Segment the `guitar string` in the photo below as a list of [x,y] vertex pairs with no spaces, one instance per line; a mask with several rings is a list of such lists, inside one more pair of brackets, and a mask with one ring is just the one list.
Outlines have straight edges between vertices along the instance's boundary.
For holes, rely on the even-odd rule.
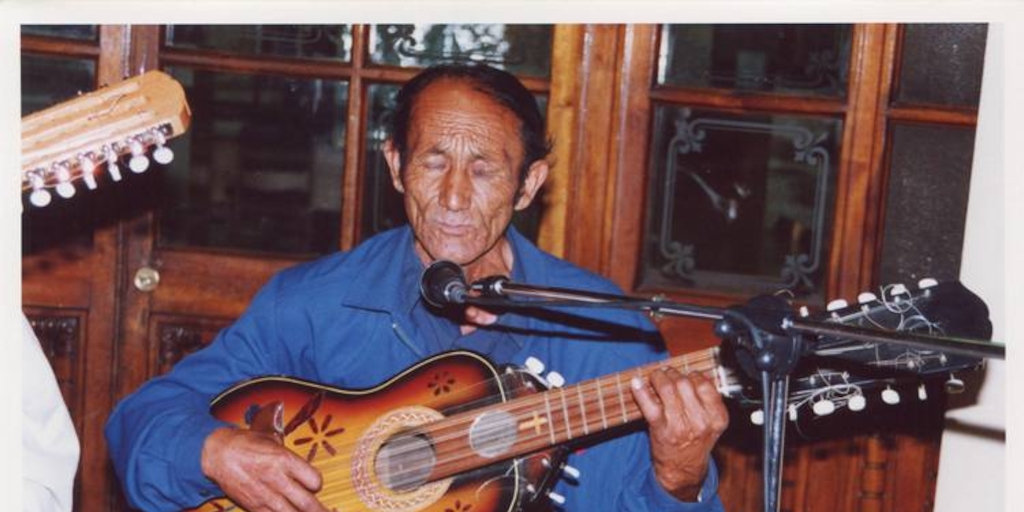
[[[475,402],[483,407],[470,408],[466,411],[417,426],[421,430],[425,427],[430,427],[430,432],[438,434],[430,437],[436,443],[443,443],[462,437],[461,431],[451,435],[448,430],[462,428],[458,422],[459,418],[470,418],[474,419],[485,413],[489,409],[507,409],[511,407],[524,408],[530,410],[536,410],[545,400],[545,392],[541,392],[518,397],[506,402],[502,402],[500,396],[485,396],[471,402],[459,404],[460,407]],[[717,358],[712,356],[685,362],[694,367],[708,363],[714,364],[710,367],[693,368],[698,371],[711,372],[716,369]],[[610,374],[605,376],[580,382],[568,387],[573,388],[580,386],[592,385],[597,381],[601,381],[602,395],[606,388],[616,384],[606,381],[617,374]],[[349,449],[360,441],[357,441],[340,444],[338,448]],[[404,450],[396,449],[395,454],[400,455],[418,450],[415,448]],[[652,368],[640,367],[646,370],[645,374],[655,370],[664,365],[659,364]],[[558,391],[558,387],[548,391]]]
[[[317,496],[325,503],[335,503],[338,499],[344,504],[361,501],[358,490],[349,486],[340,479],[334,479],[339,485],[326,485]],[[536,432],[516,441],[522,444],[534,443],[540,439],[540,446],[530,451],[535,452],[550,444],[547,439],[548,434]],[[467,456],[474,456],[474,452],[463,447],[455,451],[456,456],[447,461],[461,461]],[[592,395],[586,402],[592,408],[597,402],[596,396]],[[633,415],[627,423],[631,423],[641,417],[636,408]],[[422,467],[428,469],[435,465],[427,464]],[[443,461],[440,466],[448,466]],[[464,435],[458,436],[464,438]],[[477,468],[468,468],[468,470]]]
[[[333,478],[337,473],[347,471],[344,462],[340,464],[327,464],[321,470],[325,484],[318,495],[322,499],[333,501],[337,499],[346,499],[348,495],[358,496],[358,490],[349,487],[349,483],[339,478]],[[436,437],[432,436],[436,446],[455,439],[466,439],[466,426],[479,414],[473,415],[468,414],[463,417],[458,416],[439,421],[435,424],[448,423],[430,431],[440,433],[450,429],[455,431],[451,434],[441,434]],[[460,464],[468,457],[474,456],[475,452],[464,445],[458,449],[454,450],[451,457],[443,458],[436,462],[413,466],[414,469],[430,469],[447,471],[452,464]],[[539,451],[551,444],[548,440],[550,433],[536,432],[516,441],[520,444],[536,443],[540,439],[540,446],[530,451]],[[617,394],[617,383],[607,381],[604,377],[583,382],[578,385],[585,385],[593,382],[599,384],[600,394],[605,395],[611,387],[613,392]],[[516,412],[515,416],[519,416],[522,410],[530,411],[535,409],[538,404],[530,402],[539,402],[542,397],[532,400],[522,400],[516,402],[516,406],[508,409]],[[588,394],[583,407],[594,407],[599,400],[595,394]],[[571,440],[571,431],[563,430],[559,435],[570,435]],[[712,368],[708,369],[701,369],[696,371],[712,372],[716,369]],[[632,417],[626,422],[621,424],[630,423],[638,419]],[[704,359],[715,362],[717,358],[712,357]],[[538,395],[529,395],[523,398],[534,398]],[[690,361],[696,365],[702,361]],[[500,403],[495,405],[509,405],[506,403]],[[639,409],[634,409],[634,416]],[[404,452],[417,451],[413,449]]]

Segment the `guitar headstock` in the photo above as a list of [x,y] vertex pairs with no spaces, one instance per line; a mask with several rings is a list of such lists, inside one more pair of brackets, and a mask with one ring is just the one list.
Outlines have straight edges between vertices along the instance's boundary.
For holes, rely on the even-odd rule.
[[[807,408],[816,416],[824,416],[844,407],[854,412],[862,411],[872,402],[894,405],[899,404],[908,389],[920,400],[929,400],[926,381],[945,378],[944,390],[950,394],[964,391],[964,383],[956,376],[960,372],[973,371],[984,366],[984,359],[936,350],[917,348],[892,342],[867,342],[832,336],[819,336],[808,341],[806,353],[791,374],[789,400],[789,417],[795,420],[802,408]],[[957,281],[939,283],[932,279],[923,279],[915,287],[898,284],[883,286],[876,291],[861,293],[855,302],[840,300],[830,302],[824,313],[813,315],[802,309],[801,316],[807,320],[893,332],[906,332],[938,337],[953,337],[987,340],[991,338],[992,329],[985,302]],[[760,404],[757,392],[750,387],[747,403]],[[763,414],[757,409],[750,417],[757,424],[763,421]]]
[[142,75],[108,86],[22,118],[22,191],[29,191],[29,202],[36,207],[46,207],[52,200],[51,189],[65,199],[76,194],[75,183],[80,179],[90,191],[98,187],[97,178],[104,164],[111,180],[120,181],[122,177],[118,162],[122,156],[131,155],[127,165],[135,173],[142,173],[150,166],[146,152],[153,146],[152,159],[164,165],[173,159],[173,153],[164,145],[166,140],[181,134],[187,129],[191,115],[182,86],[168,75],[159,71],[151,71]]

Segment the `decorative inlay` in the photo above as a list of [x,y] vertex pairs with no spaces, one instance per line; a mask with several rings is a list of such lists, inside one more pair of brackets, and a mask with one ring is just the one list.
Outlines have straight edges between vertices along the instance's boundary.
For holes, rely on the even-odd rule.
[[359,440],[352,456],[352,483],[360,500],[372,510],[383,512],[411,512],[421,510],[425,507],[438,501],[446,493],[452,482],[451,478],[443,479],[425,484],[412,491],[399,493],[390,490],[381,482],[373,464],[382,446],[395,433],[427,422],[443,419],[443,414],[428,408],[419,406],[411,406],[394,410],[381,417],[370,426]]
[[428,388],[432,389],[435,396],[449,393],[456,381],[449,372],[445,371],[444,372],[435,374],[432,381],[428,384]]
[[74,316],[41,315],[39,316],[28,316],[30,324],[36,335],[45,354],[51,361],[58,358],[74,358],[80,334],[80,325],[79,318]]

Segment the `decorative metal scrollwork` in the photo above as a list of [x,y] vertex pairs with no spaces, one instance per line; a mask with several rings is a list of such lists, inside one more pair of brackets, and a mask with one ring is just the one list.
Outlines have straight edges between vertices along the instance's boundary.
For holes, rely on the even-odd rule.
[[[821,144],[829,136],[825,132],[816,134],[801,126],[707,118],[690,119],[692,111],[687,108],[680,110],[675,123],[675,136],[668,142],[666,158],[667,167],[663,182],[665,197],[662,207],[659,252],[668,261],[660,268],[664,274],[693,280],[697,248],[691,243],[673,240],[674,194],[678,177],[684,172],[701,187],[716,209],[722,212],[728,222],[738,217],[738,201],[734,198],[727,198],[711,189],[699,175],[685,170],[678,162],[678,157],[692,153],[700,153],[703,149],[710,131],[717,130],[766,134],[790,139],[793,146],[793,161],[817,168],[817,179],[812,216],[812,239],[809,253],[786,255],[779,273],[786,287],[813,287],[812,275],[821,266],[822,260],[829,182],[830,154]],[[736,191],[741,198],[750,191],[736,184]]]
[[159,364],[168,369],[187,355],[205,346],[208,340],[204,340],[202,329],[190,325],[160,324],[159,331],[160,350],[159,355]]
[[515,65],[525,63],[525,55],[515,50],[505,38],[505,26],[501,24],[453,24],[451,25],[388,25],[383,34],[388,40],[386,44],[392,47],[399,56],[408,59],[427,60],[435,62],[476,62],[500,65]]

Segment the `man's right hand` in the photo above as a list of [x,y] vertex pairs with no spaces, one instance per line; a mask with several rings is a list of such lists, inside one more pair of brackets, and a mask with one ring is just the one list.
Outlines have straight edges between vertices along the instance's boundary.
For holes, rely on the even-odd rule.
[[222,428],[214,431],[205,440],[201,456],[201,466],[204,474],[219,485],[222,491],[234,502],[250,512],[328,512],[313,494],[321,488],[322,480],[318,471],[302,458],[283,447],[273,434],[242,429]]

